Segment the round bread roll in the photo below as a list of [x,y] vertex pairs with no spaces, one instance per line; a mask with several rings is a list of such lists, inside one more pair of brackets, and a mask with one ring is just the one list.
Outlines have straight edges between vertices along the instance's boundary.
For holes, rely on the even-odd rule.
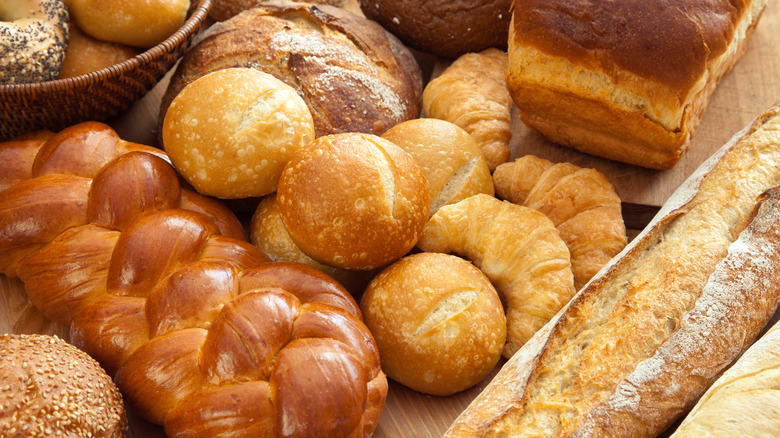
[[0,84],[15,84],[39,82],[56,79],[62,65],[68,43],[69,16],[64,0],[36,0],[12,1],[2,0],[0,4]]
[[101,41],[84,34],[72,21],[69,30],[69,43],[58,78],[59,79],[74,77],[93,72],[118,64],[141,53],[141,49],[120,44]]
[[97,39],[144,48],[150,48],[160,43],[177,31],[185,22],[190,5],[190,0],[125,0],[117,1],[95,0],[65,0],[72,18],[83,32]]
[[384,266],[402,257],[412,249],[420,237],[427,221],[429,212],[429,200],[427,184],[420,168],[409,154],[395,144],[375,135],[356,133],[341,133],[318,138],[297,152],[285,167],[280,178],[277,194],[278,207],[287,230],[293,240],[303,252],[321,263],[345,269],[370,270]]
[[460,127],[448,121],[430,118],[422,118],[402,122],[385,132],[382,137],[396,144],[412,155],[423,171],[429,188],[430,206],[430,215],[434,214],[441,206],[451,204],[475,194],[481,193],[494,195],[494,188],[490,171],[486,159],[473,137]]
[[235,66],[255,68],[272,74],[297,90],[309,107],[314,119],[316,136],[345,132],[361,132],[379,135],[398,122],[418,117],[421,111],[422,73],[413,55],[400,41],[376,23],[339,7],[292,2],[264,2],[263,6],[247,10],[230,19],[213,25],[186,53],[172,77],[168,88],[162,99],[160,111],[162,120],[170,102],[188,83],[209,72]]
[[174,165],[186,181],[202,194],[224,199],[237,199],[263,196],[276,190],[280,173],[292,154],[314,139],[314,127],[311,115],[305,103],[292,88],[269,74],[250,68],[233,68],[220,70],[204,76],[193,82],[181,92],[171,104],[163,123],[162,133],[164,147]]
[[365,16],[379,23],[402,40],[408,46],[421,51],[445,58],[454,58],[469,52],[476,52],[491,47],[505,49],[507,45],[509,28],[511,18],[510,7],[513,0],[360,0],[360,5]]
[[0,338],[0,378],[0,436],[6,437],[59,436],[117,438],[124,437],[127,425],[127,419],[122,397],[113,381],[92,357],[55,336],[2,334]]
[[337,281],[353,295],[360,295],[373,276],[374,271],[346,270],[325,265],[313,259],[300,250],[288,233],[280,214],[275,194],[271,194],[260,200],[252,216],[249,229],[250,242],[259,249],[273,261],[288,261],[301,263],[315,268],[325,273]]
[[418,253],[399,260],[382,271],[367,287],[360,304],[366,324],[375,338],[379,350],[383,371],[391,378],[415,390],[431,395],[446,396],[468,388],[479,382],[493,370],[499,359],[506,339],[506,320],[498,293],[484,274],[472,264],[456,256],[440,253]]

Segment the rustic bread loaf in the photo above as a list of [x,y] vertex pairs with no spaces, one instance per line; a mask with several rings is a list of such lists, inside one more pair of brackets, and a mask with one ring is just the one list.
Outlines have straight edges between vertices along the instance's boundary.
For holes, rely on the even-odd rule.
[[[265,0],[213,0],[211,9],[209,11],[209,16],[216,20],[224,21],[246,10],[260,6],[268,2]],[[341,7],[347,6],[348,0],[309,0],[304,3],[319,4],[326,4]],[[303,0],[293,0],[295,1],[304,2]]]
[[[315,269],[296,263],[274,263],[247,241],[239,221],[222,204],[181,187],[178,176],[161,151],[122,141],[105,124],[85,123],[52,135],[31,136],[22,142],[0,143],[0,156],[7,145],[16,150],[14,161],[2,162],[1,169],[22,176],[0,192],[0,272],[22,279],[29,298],[45,316],[70,326],[70,341],[96,359],[115,381],[125,399],[141,417],[164,427],[168,437],[232,435],[263,436],[312,434],[318,436],[370,436],[378,421],[388,389],[374,341],[363,322],[358,304],[336,281]],[[38,150],[35,154],[18,154],[19,144]],[[20,173],[9,167],[13,164],[29,169]]]
[[379,135],[398,122],[418,117],[421,110],[422,74],[414,57],[402,43],[376,23],[344,9],[327,5],[313,5],[305,3],[268,1],[262,6],[245,11],[228,20],[214,24],[186,53],[172,77],[168,88],[162,99],[159,119],[162,120],[172,99],[188,84],[206,73],[229,67],[252,67],[271,74],[296,89],[309,107],[314,119],[316,136],[344,132],[361,132]]
[[667,169],[674,167],[686,150],[711,96],[720,80],[740,58],[768,0],[735,2],[724,0],[705,2],[689,0],[670,5],[663,1],[579,2],[539,0],[516,0],[513,5],[513,17],[509,33],[509,55],[508,86],[523,122],[552,141],[591,154],[650,168]]
[[670,198],[653,221],[508,362],[485,389],[454,422],[446,436],[480,436],[508,434],[521,437],[578,436],[656,436],[691,407],[712,382],[753,342],[775,312],[780,300],[780,285],[776,280],[780,267],[780,130],[780,106],[774,106],[738,135],[695,172]]

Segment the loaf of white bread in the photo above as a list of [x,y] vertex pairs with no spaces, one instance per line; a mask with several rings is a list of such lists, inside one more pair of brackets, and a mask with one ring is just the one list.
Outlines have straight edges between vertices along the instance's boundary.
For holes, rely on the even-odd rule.
[[728,73],[741,56],[768,0],[712,1],[685,0],[672,2],[657,0],[639,0],[608,2],[549,0],[514,0],[508,43],[509,66],[507,84],[523,122],[552,141],[591,154],[650,168],[663,169],[673,168],[686,150],[711,96],[721,78]]
[[737,437],[765,438],[777,437],[780,427],[780,324],[776,322],[766,333],[741,356],[739,360],[720,377],[707,391],[670,438],[711,438],[720,437],[724,438]]
[[780,295],[780,284],[776,281],[780,268],[780,179],[780,105],[775,105],[727,143],[676,191],[645,230],[603,268],[571,301],[503,366],[499,373],[453,423],[445,436],[589,437],[618,436],[656,437],[692,406],[716,378],[753,342],[774,314]]

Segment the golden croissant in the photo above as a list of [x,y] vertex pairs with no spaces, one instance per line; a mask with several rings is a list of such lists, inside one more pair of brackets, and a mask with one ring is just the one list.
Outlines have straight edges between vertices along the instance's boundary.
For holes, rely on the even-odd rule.
[[495,198],[485,194],[478,194],[461,201],[440,208],[427,224],[418,246],[422,251],[453,253],[468,259],[484,272],[499,292],[506,306],[507,326],[507,343],[502,354],[508,358],[568,302],[574,293],[569,251],[551,221],[538,211]]
[[449,121],[461,127],[474,137],[483,152],[491,171],[509,159],[510,155],[508,144],[511,137],[511,111],[513,103],[507,88],[505,75],[508,65],[507,54],[499,49],[491,48],[477,53],[467,53],[458,58],[437,77],[430,81],[423,91],[423,109],[426,116]]
[[552,220],[570,251],[575,287],[579,291],[607,262],[624,248],[627,242],[626,230],[621,211],[621,202],[612,185],[603,174],[594,169],[582,168],[570,163],[554,163],[531,155],[497,166],[493,176],[496,193],[498,197],[542,212]]

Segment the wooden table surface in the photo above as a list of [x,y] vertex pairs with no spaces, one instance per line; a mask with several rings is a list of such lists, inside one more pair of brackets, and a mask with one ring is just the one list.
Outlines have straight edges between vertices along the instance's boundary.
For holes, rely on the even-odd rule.
[[[666,171],[655,171],[589,156],[548,142],[529,130],[515,116],[513,120],[513,138],[510,144],[514,157],[532,154],[557,162],[567,161],[586,167],[593,167],[604,173],[614,185],[625,206],[624,215],[632,236],[647,223],[656,210],[691,172],[716,150],[760,113],[780,99],[780,2],[770,2],[742,58],[730,74],[721,81],[695,134],[690,149],[674,169]],[[391,381],[388,397],[375,437],[439,437],[454,419],[489,381],[490,376],[474,388],[448,397],[437,397],[420,394]],[[28,304],[20,281],[0,276],[0,333],[15,332],[53,333],[67,338],[67,328],[49,322]],[[109,122],[124,139],[156,146],[156,124],[160,98],[167,82],[167,77],[146,96],[118,118]],[[128,437],[163,437],[162,429],[133,417]],[[447,63],[433,59],[427,73],[436,75]],[[432,60],[421,56],[426,63]]]

